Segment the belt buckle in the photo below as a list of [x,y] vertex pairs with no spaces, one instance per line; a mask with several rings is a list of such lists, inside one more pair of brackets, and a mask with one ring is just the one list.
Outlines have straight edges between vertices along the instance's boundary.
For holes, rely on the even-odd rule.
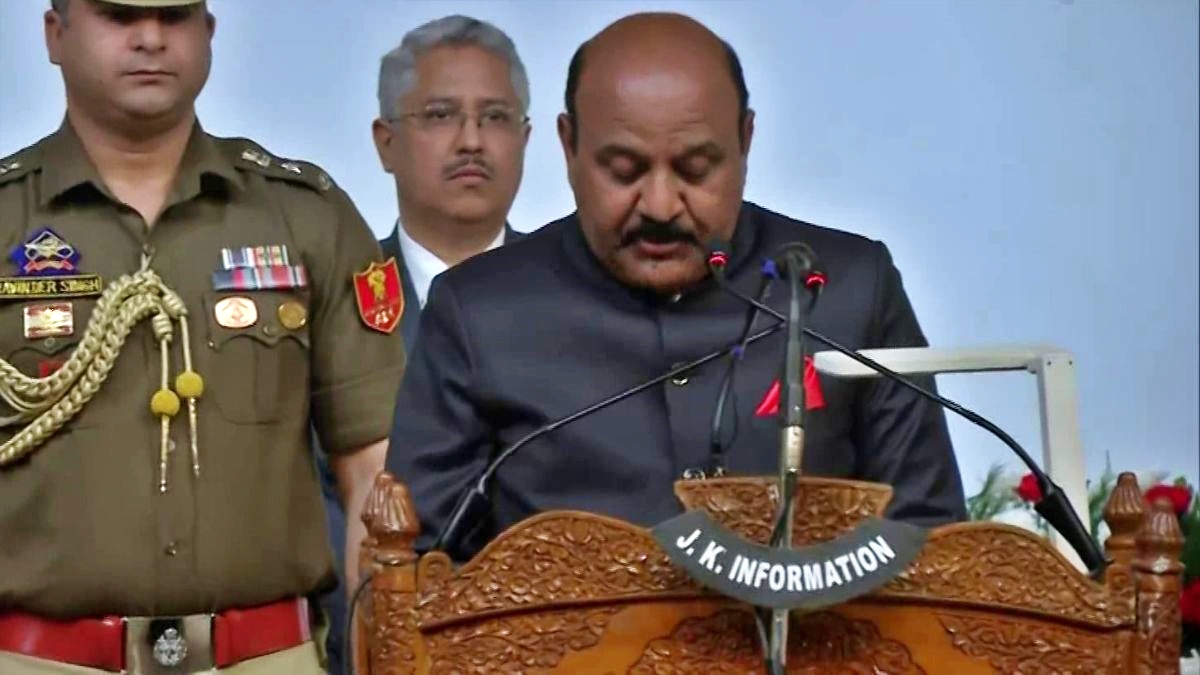
[[126,674],[131,675],[178,675],[214,670],[213,639],[213,614],[197,614],[184,616],[164,617],[128,617],[124,618],[125,634]]

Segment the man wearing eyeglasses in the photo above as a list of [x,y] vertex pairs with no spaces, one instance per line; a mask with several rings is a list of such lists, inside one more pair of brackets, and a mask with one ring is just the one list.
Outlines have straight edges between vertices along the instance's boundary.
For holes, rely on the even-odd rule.
[[[383,57],[379,80],[380,118],[373,122],[373,137],[383,168],[394,177],[400,215],[393,233],[381,242],[385,250],[404,262],[405,294],[411,310],[423,305],[432,277],[475,254],[495,248],[517,235],[505,222],[522,178],[524,154],[530,131],[527,114],[530,96],[527,75],[510,37],[489,23],[457,15],[433,21],[409,32],[398,47]],[[408,345],[415,339],[418,311],[405,312],[401,330]]]
[[[382,166],[395,180],[399,216],[392,233],[380,242],[386,259],[393,256],[399,264],[405,303],[400,328],[406,346],[412,349],[422,308],[431,282],[436,275],[472,256],[521,237],[506,221],[522,178],[524,154],[530,131],[527,114],[530,98],[527,74],[510,37],[490,23],[454,14],[425,24],[407,33],[399,45],[382,58],[378,84],[380,115],[372,124],[372,133]],[[324,604],[332,623],[328,642],[331,672],[337,673],[342,661],[347,593],[343,586],[325,598]],[[329,523],[337,540],[345,521],[332,474],[321,466]]]

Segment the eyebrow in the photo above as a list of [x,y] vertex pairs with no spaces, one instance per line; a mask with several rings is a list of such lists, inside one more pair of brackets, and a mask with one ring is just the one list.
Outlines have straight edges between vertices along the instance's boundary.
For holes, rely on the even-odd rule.
[[[432,97],[424,101],[423,105],[434,105],[441,104],[460,105],[463,101],[459,98],[441,96],[443,97]],[[481,106],[495,106],[500,105],[512,108],[516,107],[512,101],[504,98],[485,98],[479,102]]]
[[621,157],[639,160],[643,160],[645,155],[631,148],[615,143],[610,143],[597,150],[595,154],[595,159],[599,162],[606,163],[616,158]]
[[[685,161],[694,157],[702,157],[716,162],[724,159],[725,153],[715,142],[707,141],[686,148],[681,154],[672,160],[674,162]],[[642,161],[646,158],[644,154],[632,148],[616,143],[610,143],[600,148],[595,154],[596,160],[603,163],[618,157],[624,157]]]
[[714,162],[718,162],[724,159],[725,153],[721,147],[712,141],[707,141],[687,148],[677,159],[677,161],[685,161],[694,157],[700,157],[708,159]]

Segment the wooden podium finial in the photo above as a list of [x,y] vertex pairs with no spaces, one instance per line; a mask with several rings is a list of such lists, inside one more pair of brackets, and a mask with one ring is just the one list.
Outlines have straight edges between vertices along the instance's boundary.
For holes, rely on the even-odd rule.
[[1123,472],[1119,476],[1102,514],[1110,530],[1110,535],[1105,544],[1106,553],[1117,565],[1128,566],[1132,565],[1137,533],[1145,516],[1146,509],[1143,497],[1138,485],[1136,476],[1130,472]]
[[1137,553],[1134,565],[1137,589],[1137,629],[1133,668],[1135,675],[1151,675],[1178,672],[1182,636],[1181,632],[1180,599],[1183,567],[1180,556],[1184,542],[1178,519],[1169,500],[1161,499],[1150,505],[1136,537]]
[[361,518],[367,527],[369,537],[377,561],[385,564],[414,559],[413,545],[420,531],[419,520],[409,492],[405,485],[395,480],[394,476],[388,472],[381,472],[377,477],[364,507]]

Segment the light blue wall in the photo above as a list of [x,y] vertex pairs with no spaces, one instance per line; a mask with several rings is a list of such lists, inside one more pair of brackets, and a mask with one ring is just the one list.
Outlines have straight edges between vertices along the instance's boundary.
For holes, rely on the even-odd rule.
[[[351,193],[378,234],[390,229],[395,212],[390,180],[378,168],[369,136],[378,60],[412,26],[443,14],[459,11],[491,20],[512,34],[529,69],[533,90],[533,131],[524,184],[511,217],[519,229],[530,230],[573,208],[554,131],[569,57],[579,42],[619,15],[649,8],[675,8],[706,22],[741,51],[758,120],[747,197],[798,217],[883,239],[890,245],[931,342],[942,346],[1049,342],[1074,352],[1078,369],[1080,418],[1091,473],[1098,473],[1109,451],[1117,468],[1180,470],[1197,479],[1200,445],[1198,422],[1198,72],[1198,2],[1183,0],[925,0],[788,2],[408,2],[389,0],[213,0],[219,21],[214,74],[199,106],[205,126],[219,134],[252,136],[275,152],[320,162]],[[15,150],[56,127],[62,116],[61,83],[43,53],[39,0],[0,2],[0,154]],[[1032,377],[1021,374],[943,377],[943,392],[997,421],[1036,454],[1040,452]],[[969,490],[995,460],[1008,459],[999,443],[953,419],[952,428]]]

